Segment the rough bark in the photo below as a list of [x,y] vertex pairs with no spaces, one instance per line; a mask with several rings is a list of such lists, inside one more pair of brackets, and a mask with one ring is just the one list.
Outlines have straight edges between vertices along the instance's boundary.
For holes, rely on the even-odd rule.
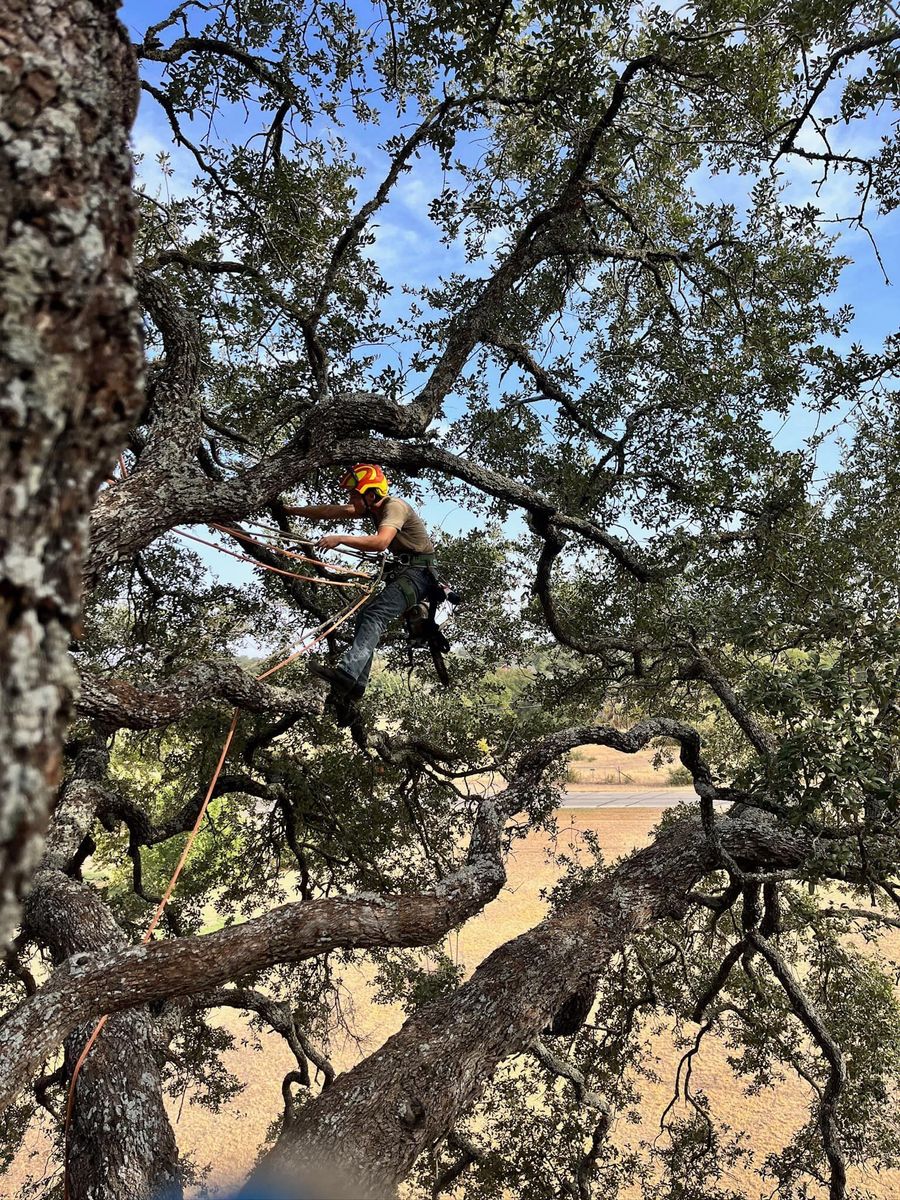
[[[333,1163],[344,1174],[340,1182],[356,1196],[389,1196],[409,1172],[418,1155],[444,1137],[479,1096],[502,1061],[527,1049],[568,997],[580,991],[634,935],[661,918],[684,914],[692,887],[717,864],[715,852],[704,836],[700,817],[690,817],[665,830],[651,846],[632,855],[576,903],[495,951],[461,989],[414,1015],[384,1047],[337,1081],[298,1113],[250,1181],[253,1188],[271,1180],[288,1187]],[[737,818],[717,821],[722,845],[742,864],[771,867],[794,866],[810,849],[802,834],[780,827],[769,818],[749,810]]]
[[198,321],[179,304],[164,283],[148,271],[138,272],[139,295],[143,308],[162,334],[164,358],[154,373],[147,418],[148,432],[135,469],[100,498],[91,516],[91,547],[85,577],[88,586],[95,585],[101,575],[97,563],[107,570],[164,531],[178,523],[188,497],[198,489],[202,496],[205,479],[195,460],[202,431],[199,397],[196,391],[201,368],[202,345]]
[[[174,1135],[164,1108],[158,1058],[164,1048],[155,1022],[145,1006],[111,1017],[78,1076],[66,1151],[70,1200],[181,1200],[181,1175]],[[51,822],[45,854],[25,906],[25,932],[48,949],[57,964],[74,956],[119,950],[128,945],[125,935],[94,887],[72,880],[63,872],[92,826],[99,787],[107,773],[109,753],[104,739],[99,736],[84,744],[77,758],[74,775],[65,788]],[[69,1079],[94,1024],[93,1020],[69,1034],[65,1044],[65,1076]]]
[[112,3],[99,0],[7,0],[0,37],[0,544],[0,942],[7,941],[41,852],[50,799],[59,781],[61,736],[70,714],[74,678],[67,655],[68,642],[78,627],[88,514],[97,490],[140,405],[142,358],[139,320],[132,283],[130,259],[135,220],[128,135],[136,107],[137,87],[134,57]]
[[201,993],[278,963],[302,961],[340,947],[414,946],[431,944],[478,911],[498,893],[505,879],[500,850],[500,819],[492,800],[484,801],[465,865],[441,882],[430,895],[364,895],[284,905],[256,919],[201,937],[186,937],[94,953],[78,953],[69,958],[34,996],[29,997],[0,1025],[0,1109],[35,1075],[41,1064],[80,1023],[99,1013],[113,1013],[153,1001]]
[[198,661],[154,685],[137,686],[124,679],[104,677],[83,673],[77,707],[80,713],[113,728],[149,729],[169,724],[184,716],[206,700],[219,699],[249,711],[311,716],[321,711],[323,696],[321,687],[298,694],[289,690],[261,683],[235,663],[207,661]]
[[[153,1020],[145,1005],[110,1017],[82,1068],[76,1087],[67,1151],[70,1197],[74,1200],[178,1200],[182,1197],[181,1175],[175,1138],[163,1104],[161,1073],[157,1058],[161,1051]],[[28,931],[50,948],[55,960],[125,947],[126,938],[92,887],[69,879],[59,871],[39,872],[25,908]],[[66,1040],[65,1071],[69,1077],[94,1024],[90,1021],[74,1030]]]

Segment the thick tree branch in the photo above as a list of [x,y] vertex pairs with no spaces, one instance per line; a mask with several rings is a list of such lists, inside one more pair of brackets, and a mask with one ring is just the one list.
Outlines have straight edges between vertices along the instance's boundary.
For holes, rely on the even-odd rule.
[[[497,796],[482,798],[464,864],[435,885],[432,893],[413,895],[389,894],[327,899],[284,905],[261,917],[207,935],[135,946],[113,954],[79,955],[58,969],[41,990],[11,1013],[0,1028],[0,1105],[14,1092],[76,1024],[99,1012],[112,1012],[151,1001],[200,993],[277,963],[303,961],[336,948],[429,945],[480,909],[497,894],[506,877],[499,842],[505,818],[521,810],[552,764],[576,746],[595,742],[633,753],[655,737],[668,737],[680,741],[682,761],[693,771],[700,791],[712,787],[695,730],[664,718],[642,722],[626,732],[603,726],[578,727],[551,734],[518,759],[507,788]],[[44,894],[72,882],[54,871]]]
[[[181,1198],[181,1175],[173,1132],[164,1110],[154,1021],[144,1006],[113,1016],[79,1076],[66,1149],[68,1185],[72,1200],[125,1200],[157,1194],[176,1200]],[[90,825],[84,793],[105,773],[108,756],[103,740],[99,738],[83,747],[76,761],[76,774],[59,801],[48,837],[48,849],[25,907],[25,932],[50,950],[55,964],[81,956],[121,952],[126,946],[125,936],[94,887],[69,879],[59,869],[81,840],[83,827]],[[73,1028],[66,1040],[65,1077],[70,1078],[90,1028]],[[131,1136],[121,1137],[122,1105],[127,1107]]]
[[[410,1018],[403,1029],[367,1060],[337,1080],[327,1093],[305,1106],[253,1178],[295,1179],[305,1162],[331,1161],[343,1164],[356,1195],[385,1193],[405,1178],[417,1156],[453,1128],[504,1059],[526,1049],[565,999],[598,973],[633,935],[663,917],[682,915],[689,901],[688,892],[719,860],[695,816],[661,831],[653,845],[631,856],[569,908],[494,952],[462,988]],[[718,818],[721,843],[744,864],[768,867],[799,863],[809,849],[803,834],[782,828],[757,812],[732,819]]]
[[196,318],[184,308],[162,280],[151,272],[141,270],[137,272],[138,294],[145,309],[162,335],[165,358],[154,374],[153,402],[150,414],[150,431],[140,459],[140,470],[156,467],[180,473],[203,435],[199,401],[196,394],[202,355],[200,329]]
[[112,728],[148,729],[166,725],[180,719],[204,701],[217,700],[254,712],[273,712],[294,715],[313,715],[321,711],[322,700],[321,689],[316,687],[298,694],[257,680],[234,662],[198,661],[184,668],[175,675],[152,684],[138,686],[120,678],[103,677],[83,672],[77,708],[79,712]]

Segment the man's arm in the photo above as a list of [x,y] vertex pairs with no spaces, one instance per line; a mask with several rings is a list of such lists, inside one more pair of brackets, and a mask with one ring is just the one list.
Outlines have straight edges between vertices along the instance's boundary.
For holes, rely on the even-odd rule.
[[328,504],[315,506],[284,506],[284,511],[287,515],[304,517],[314,520],[342,520],[355,517],[355,510],[351,504]]
[[370,535],[345,535],[341,534],[327,535],[319,538],[316,544],[319,550],[331,549],[341,545],[358,550],[381,551],[386,550],[399,531],[396,527],[382,526],[376,534]]

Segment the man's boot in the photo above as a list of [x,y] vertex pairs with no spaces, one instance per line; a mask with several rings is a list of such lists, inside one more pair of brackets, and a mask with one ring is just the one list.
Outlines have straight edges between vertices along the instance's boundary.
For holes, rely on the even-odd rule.
[[354,678],[340,667],[320,662],[314,659],[308,659],[308,667],[311,674],[329,683],[333,692],[341,694],[348,694],[358,686]]

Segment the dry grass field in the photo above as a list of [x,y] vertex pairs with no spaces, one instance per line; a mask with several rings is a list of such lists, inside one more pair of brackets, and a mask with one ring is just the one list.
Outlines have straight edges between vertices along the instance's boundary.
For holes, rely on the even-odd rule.
[[[677,760],[654,765],[655,751],[644,750],[629,756],[603,746],[586,746],[575,751],[570,757],[569,784],[570,789],[611,787],[620,788],[632,787],[643,788],[669,786],[673,781],[670,776],[679,769]],[[689,782],[689,778],[677,782]]]
[[[276,1035],[256,1035],[238,1013],[221,1010],[214,1017],[237,1036],[239,1048],[227,1055],[226,1064],[246,1085],[240,1096],[218,1115],[190,1103],[190,1096],[171,1108],[179,1145],[200,1166],[210,1166],[206,1184],[213,1197],[240,1181],[254,1161],[255,1151],[281,1104],[280,1081],[293,1064],[286,1046]],[[538,893],[556,877],[548,859],[548,838],[538,833],[518,844],[510,862],[508,884],[498,899],[451,941],[450,950],[470,973],[492,949],[540,920],[546,909]],[[749,1131],[758,1159],[783,1144],[802,1120],[806,1102],[805,1088],[790,1080],[759,1098],[748,1098],[733,1081],[723,1046],[709,1038],[694,1068],[694,1085],[707,1092],[716,1108],[735,1128]],[[589,829],[597,832],[608,862],[645,843],[660,813],[647,808],[571,809],[560,814],[560,825],[567,839]],[[346,1039],[331,1045],[331,1056],[339,1068],[345,1068],[376,1048],[401,1025],[402,1012],[372,1003],[365,971],[349,975],[345,1008],[351,1007],[359,1041]],[[624,1144],[656,1135],[660,1114],[670,1098],[678,1055],[669,1036],[660,1036],[646,1048],[658,1060],[656,1068],[662,1082],[642,1085],[642,1123],[637,1127],[618,1122],[613,1136]],[[773,1184],[746,1172],[728,1181],[747,1200],[770,1195]],[[872,1198],[900,1197],[900,1171],[863,1180]],[[20,1162],[0,1183],[0,1196],[15,1200],[24,1165]],[[900,932],[882,944],[892,957],[900,960]],[[261,1052],[248,1047],[261,1042]],[[188,1193],[199,1198],[199,1188]]]

